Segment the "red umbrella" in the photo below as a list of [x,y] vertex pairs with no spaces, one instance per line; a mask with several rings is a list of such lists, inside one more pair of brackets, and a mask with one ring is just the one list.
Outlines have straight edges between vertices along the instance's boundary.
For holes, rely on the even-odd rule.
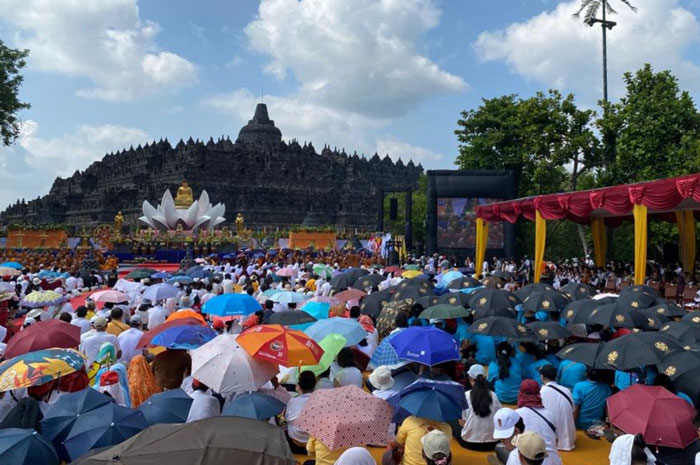
[[150,345],[151,341],[154,337],[167,329],[178,326],[189,325],[203,325],[199,319],[195,318],[181,318],[168,321],[144,333],[136,347],[138,349],[144,348]]
[[697,439],[697,434],[692,422],[695,411],[689,403],[660,386],[649,386],[636,384],[608,398],[607,405],[611,424],[629,434],[642,433],[647,444],[678,448],[684,448]]
[[60,320],[39,321],[24,329],[11,338],[8,343],[4,355],[5,359],[12,358],[26,353],[49,348],[77,348],[80,343],[80,328]]
[[332,296],[342,302],[346,302],[352,300],[358,300],[362,297],[368,294],[360,290],[356,289],[348,289],[350,290],[343,291]]

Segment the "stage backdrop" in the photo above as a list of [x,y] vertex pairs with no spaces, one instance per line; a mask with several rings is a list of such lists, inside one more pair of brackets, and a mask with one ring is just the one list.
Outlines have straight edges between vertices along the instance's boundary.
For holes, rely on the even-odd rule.
[[[475,246],[475,206],[496,202],[513,198],[515,193],[512,172],[508,171],[476,170],[463,171],[457,170],[428,170],[427,215],[427,252],[431,254],[436,252],[456,255],[463,260],[467,255],[473,257]],[[487,257],[498,256],[514,256],[514,230],[513,225],[503,222],[489,224],[489,235],[487,247]]]

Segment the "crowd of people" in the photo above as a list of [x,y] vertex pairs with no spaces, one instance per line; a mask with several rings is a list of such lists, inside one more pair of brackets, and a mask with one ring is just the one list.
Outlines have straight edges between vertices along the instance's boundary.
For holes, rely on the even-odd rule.
[[[653,364],[620,371],[563,357],[562,350],[581,342],[604,344],[648,328],[645,321],[631,325],[573,321],[565,312],[569,303],[594,297],[606,289],[606,280],[623,279],[633,273],[629,266],[615,265],[599,270],[588,259],[548,266],[541,278],[552,286],[528,284],[532,275],[530,260],[494,259],[483,264],[481,283],[472,279],[473,265],[468,259],[461,272],[454,261],[442,256],[410,258],[404,268],[383,266],[378,259],[363,255],[358,267],[348,267],[355,258],[351,253],[327,254],[321,257],[300,251],[204,259],[192,269],[173,275],[155,272],[133,280],[98,274],[82,275],[71,264],[61,265],[44,256],[5,279],[0,352],[12,346],[12,340],[38,323],[57,319],[80,329],[79,343],[75,348],[86,358],[84,368],[52,381],[0,393],[0,428],[38,428],[42,418],[66,394],[92,388],[108,396],[117,404],[135,409],[159,392],[181,389],[193,399],[184,421],[190,423],[219,415],[243,393],[232,389],[211,387],[194,375],[192,351],[149,344],[159,328],[174,326],[179,319],[194,319],[224,338],[235,338],[270,324],[283,312],[301,313],[312,302],[327,306],[308,323],[291,325],[312,335],[313,321],[331,318],[353,319],[363,332],[359,340],[336,351],[327,366],[307,370],[296,365],[275,367],[276,374],[256,388],[284,404],[283,412],[265,420],[284,429],[292,453],[306,456],[304,464],[377,464],[367,446],[386,446],[380,463],[411,465],[455,463],[456,448],[488,453],[488,464],[558,465],[563,455],[575,451],[579,430],[593,437],[613,440],[609,456],[610,465],[652,463],[686,465],[697,459],[698,440],[679,448],[656,443],[648,449],[641,430],[625,434],[607,421],[607,401],[615,394],[637,384],[662,386],[694,409],[698,401],[697,392],[685,392]],[[353,386],[389,403],[395,414],[387,427],[387,440],[380,444],[357,444],[333,450],[299,424],[306,404],[316,391]],[[452,336],[456,354],[431,365],[402,357],[392,341],[410,328],[435,329]],[[459,387],[461,405],[454,416],[403,411],[399,400],[423,381],[440,390],[446,385]],[[567,336],[517,338],[483,333],[482,318],[502,318],[529,325],[543,323],[567,328]],[[206,305],[228,294],[246,295],[257,302],[258,310],[214,317]],[[438,303],[469,311],[461,316],[424,318],[420,313],[435,307]],[[30,294],[50,291],[66,297],[41,307],[25,305]],[[671,265],[652,270],[662,279],[694,279]],[[663,305],[661,297],[646,287],[629,291],[645,295],[645,306]],[[556,308],[526,306],[531,294],[546,294]],[[125,300],[91,298],[93,292],[113,288]],[[567,293],[573,283],[588,285],[585,298]],[[490,291],[503,292],[514,304],[496,304]],[[152,292],[158,285],[174,289],[171,293]],[[684,320],[685,316],[675,314],[661,321]],[[41,270],[57,273],[41,278]],[[695,418],[694,428],[700,428],[700,417]],[[18,263],[25,255],[10,257]]]

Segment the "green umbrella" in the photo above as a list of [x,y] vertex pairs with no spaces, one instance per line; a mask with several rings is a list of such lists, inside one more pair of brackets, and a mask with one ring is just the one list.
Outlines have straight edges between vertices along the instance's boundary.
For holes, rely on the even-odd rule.
[[345,345],[347,341],[344,337],[338,334],[329,334],[320,341],[319,344],[324,351],[324,353],[317,365],[309,366],[302,366],[300,369],[301,372],[306,371],[311,371],[317,376],[329,369],[332,363],[340,351]]
[[408,271],[409,270],[420,271],[421,269],[419,265],[412,264],[404,266],[406,267],[403,268]]
[[441,304],[433,306],[420,313],[419,318],[426,319],[451,319],[465,317],[469,316],[470,312],[463,307],[462,306],[445,304]]
[[127,279],[143,279],[148,278],[153,274],[155,274],[155,270],[153,270],[142,268],[144,269],[137,269],[133,270],[124,277]]
[[332,268],[324,264],[314,264],[313,267],[313,271],[318,275],[326,279],[330,279],[333,275],[333,271]]

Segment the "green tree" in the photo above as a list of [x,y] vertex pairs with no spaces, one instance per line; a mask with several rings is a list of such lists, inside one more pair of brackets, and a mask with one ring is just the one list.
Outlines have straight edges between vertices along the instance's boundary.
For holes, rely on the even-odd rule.
[[7,146],[14,142],[19,133],[19,120],[16,113],[23,109],[28,109],[30,105],[19,100],[18,95],[19,89],[23,81],[23,77],[19,72],[26,64],[26,58],[29,52],[28,50],[17,50],[9,48],[0,40],[0,138],[3,144]]

